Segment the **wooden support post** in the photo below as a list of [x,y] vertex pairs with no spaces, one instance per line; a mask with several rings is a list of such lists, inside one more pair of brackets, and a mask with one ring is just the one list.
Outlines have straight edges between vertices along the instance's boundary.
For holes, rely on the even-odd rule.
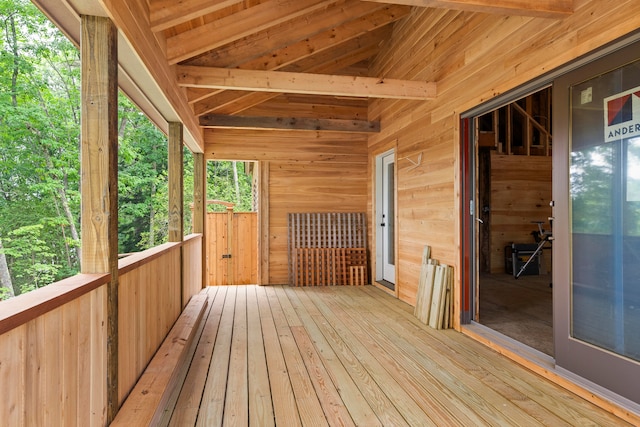
[[[102,371],[105,365],[92,367],[92,372],[86,372],[101,385],[106,374],[106,391],[97,386],[91,388],[103,398],[90,399],[92,407],[85,409],[96,415],[95,425],[110,424],[118,410],[118,235],[117,158],[118,138],[117,29],[108,18],[92,16],[82,16],[81,25],[81,168],[81,227],[82,233],[81,273],[111,273],[111,279],[108,285],[106,307],[106,345],[104,349],[106,360],[106,372]],[[101,348],[92,348],[98,353]]]
[[206,231],[206,192],[206,161],[203,153],[193,153],[194,163],[194,192],[193,227],[193,232],[202,234],[202,247],[201,251],[202,259],[202,287],[207,287],[207,276]]
[[[184,196],[183,177],[183,125],[178,122],[169,122],[168,149],[168,210],[169,215],[168,222],[168,240],[171,242],[182,242],[184,238],[184,215],[183,200]],[[182,270],[184,266],[181,247],[180,256],[180,285],[181,307],[185,307],[184,294],[184,275]]]
[[233,206],[229,206],[226,208],[227,216],[227,276],[226,285],[234,285],[235,279],[233,272],[234,261],[233,257],[237,255],[233,250],[233,239],[234,217],[234,210]]
[[258,204],[259,226],[259,284],[264,285],[269,284],[269,198],[269,169],[270,163],[267,161],[261,161],[258,166],[259,170],[259,200]]
[[169,203],[169,225],[168,236],[170,242],[179,242],[183,241],[184,230],[183,229],[184,220],[183,205],[183,127],[181,123],[175,122],[169,123],[168,152]]

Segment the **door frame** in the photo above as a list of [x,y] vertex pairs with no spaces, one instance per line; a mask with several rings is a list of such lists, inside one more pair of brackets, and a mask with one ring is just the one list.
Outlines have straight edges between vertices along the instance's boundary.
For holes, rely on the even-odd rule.
[[391,155],[394,155],[394,184],[393,193],[394,215],[392,219],[395,232],[394,235],[394,259],[395,267],[393,287],[392,291],[397,294],[397,279],[398,275],[397,262],[397,244],[398,240],[397,225],[397,149],[393,147],[375,155],[373,178],[374,178],[374,203],[373,222],[375,226],[375,282],[384,280],[383,253],[384,249],[383,244],[383,233],[381,227],[378,226],[382,220],[381,214],[383,207],[383,159]]

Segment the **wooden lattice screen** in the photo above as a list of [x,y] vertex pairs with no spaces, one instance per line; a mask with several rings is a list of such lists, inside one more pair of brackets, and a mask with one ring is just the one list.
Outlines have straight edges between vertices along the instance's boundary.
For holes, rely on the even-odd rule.
[[288,237],[289,283],[295,286],[360,285],[367,284],[367,246],[366,213],[289,213],[288,218]]

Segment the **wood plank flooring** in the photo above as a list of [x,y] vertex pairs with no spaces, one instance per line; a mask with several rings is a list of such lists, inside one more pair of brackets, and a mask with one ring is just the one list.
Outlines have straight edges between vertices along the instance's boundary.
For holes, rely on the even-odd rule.
[[249,286],[208,287],[209,303],[200,339],[178,398],[166,409],[165,424],[176,426],[324,426],[525,426],[626,425],[623,421],[527,370],[468,337],[451,330],[437,331],[422,325],[412,314],[413,308],[372,287],[311,287]]

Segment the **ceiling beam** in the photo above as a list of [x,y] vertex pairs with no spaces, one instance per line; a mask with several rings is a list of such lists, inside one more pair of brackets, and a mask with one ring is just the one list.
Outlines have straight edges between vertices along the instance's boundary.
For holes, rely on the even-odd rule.
[[207,14],[215,12],[236,4],[243,3],[244,0],[184,0],[180,1],[172,0],[151,0],[149,3],[150,26],[153,32],[161,31]]
[[[204,100],[193,104],[194,112],[198,115],[202,115],[208,113],[212,113],[234,115],[281,95],[277,93],[255,92],[243,92],[241,96],[235,95],[235,98],[224,96],[228,91],[222,91],[222,92]],[[335,56],[327,62],[321,63],[294,63],[280,70],[284,71],[324,74],[331,74],[336,72],[372,56],[379,47],[375,46],[374,47],[356,48]],[[300,62],[313,62],[311,58],[306,58],[306,60]]]
[[[367,45],[362,49],[357,40],[353,40],[345,44],[344,52],[330,54],[321,50],[317,54],[294,63],[278,69],[282,71],[329,74],[353,64],[352,61],[372,57],[372,51],[377,51],[377,45],[380,41],[374,39],[376,45],[371,49],[367,49]],[[232,91],[224,91],[209,89],[211,96],[202,99],[193,103],[194,113],[199,116],[207,113],[230,114],[236,114],[245,109],[280,95],[276,93],[252,93]],[[323,62],[313,60],[320,55]],[[368,33],[362,37],[368,38]],[[230,92],[236,95],[226,95]],[[192,90],[195,88],[186,88]]]
[[166,49],[167,59],[170,64],[175,64],[237,40],[254,33],[324,8],[332,4],[336,0],[268,0],[268,1],[206,24],[170,37],[166,41]]
[[239,129],[294,130],[317,131],[352,132],[363,133],[371,133],[380,132],[380,122],[371,122],[363,120],[323,119],[318,119],[298,117],[259,117],[237,116],[215,115],[205,115],[200,118],[200,126],[208,128]]
[[528,0],[365,0],[378,3],[388,3],[423,7],[442,8],[455,10],[480,12],[509,15],[514,15],[561,19],[572,14],[574,10],[574,0],[540,0],[536,1]]
[[227,89],[262,92],[293,93],[374,98],[427,100],[436,98],[436,83],[432,82],[399,80],[373,77],[359,77],[338,75],[315,74],[272,71],[261,71],[191,66],[177,66],[178,85],[185,87],[200,87],[218,89]]

